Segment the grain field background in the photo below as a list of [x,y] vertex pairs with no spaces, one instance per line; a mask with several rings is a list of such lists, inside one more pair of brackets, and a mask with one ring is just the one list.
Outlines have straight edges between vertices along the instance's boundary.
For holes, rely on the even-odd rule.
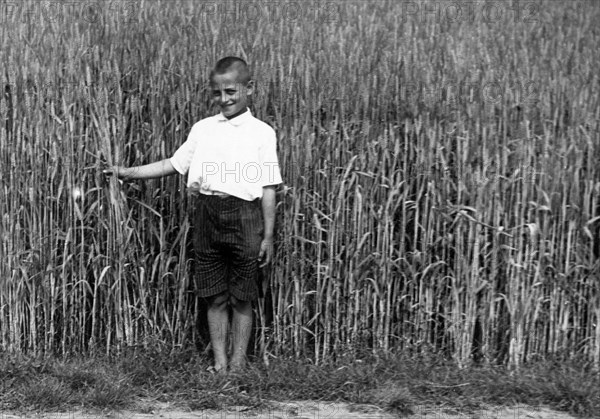
[[132,347],[183,347],[203,342],[200,302],[194,295],[191,280],[193,265],[188,197],[182,177],[122,184],[100,174],[106,164],[139,165],[172,156],[195,122],[214,113],[206,87],[210,65],[225,55],[238,55],[250,61],[257,87],[251,111],[276,129],[285,186],[278,193],[276,258],[266,277],[268,287],[258,307],[253,351],[265,361],[280,356],[308,358],[318,364],[332,358],[378,352],[440,353],[464,366],[472,362],[499,363],[518,369],[523,363],[552,356],[576,357],[600,368],[600,279],[598,267],[600,213],[599,130],[600,7],[592,1],[496,2],[493,8],[476,2],[470,11],[451,2],[346,1],[328,2],[224,2],[142,0],[127,2],[27,2],[2,2],[0,130],[0,351],[33,354],[118,353]]

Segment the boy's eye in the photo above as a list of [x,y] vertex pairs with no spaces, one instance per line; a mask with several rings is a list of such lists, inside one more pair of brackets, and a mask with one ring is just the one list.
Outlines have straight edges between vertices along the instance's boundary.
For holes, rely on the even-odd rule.
[[[228,89],[224,91],[226,94],[232,96],[236,94],[237,92],[237,91],[232,89]],[[218,97],[216,96],[221,96],[221,91],[219,90],[213,90],[212,92],[213,96]]]

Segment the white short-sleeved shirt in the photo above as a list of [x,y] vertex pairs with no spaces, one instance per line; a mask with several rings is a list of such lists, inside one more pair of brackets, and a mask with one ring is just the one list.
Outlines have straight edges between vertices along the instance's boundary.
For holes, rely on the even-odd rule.
[[187,139],[174,154],[170,160],[174,168],[181,174],[188,175],[187,184],[188,188],[199,187],[201,193],[209,194],[219,192],[238,197],[249,201],[262,197],[262,187],[283,183],[276,153],[276,135],[272,127],[256,118],[248,111],[232,119],[227,119],[222,113],[201,120],[193,125]]

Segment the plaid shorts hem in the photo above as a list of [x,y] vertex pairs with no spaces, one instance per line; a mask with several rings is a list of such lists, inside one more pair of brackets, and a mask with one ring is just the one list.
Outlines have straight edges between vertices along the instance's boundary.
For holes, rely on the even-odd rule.
[[[201,274],[197,273],[194,277],[194,282],[196,286],[195,292],[199,297],[206,298],[212,297],[223,293],[228,292],[237,299],[243,301],[255,301],[259,296],[259,290],[258,281],[246,280],[243,287],[229,285],[224,281],[215,282],[210,280],[206,280],[202,278]],[[213,285],[211,286],[205,286],[207,285]]]
[[218,295],[229,290],[226,284],[216,284],[211,287],[203,287],[198,285],[204,282],[195,275],[194,281],[196,288],[195,292],[199,297],[206,298]]

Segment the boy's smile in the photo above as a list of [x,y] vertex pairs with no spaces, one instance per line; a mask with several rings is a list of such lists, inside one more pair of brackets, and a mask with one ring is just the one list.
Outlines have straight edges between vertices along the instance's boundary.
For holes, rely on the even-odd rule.
[[210,88],[213,102],[218,105],[222,113],[227,117],[234,115],[244,110],[248,104],[248,99],[253,91],[252,80],[245,84],[239,81],[239,76],[237,71],[233,70],[220,74],[214,74],[211,81]]

